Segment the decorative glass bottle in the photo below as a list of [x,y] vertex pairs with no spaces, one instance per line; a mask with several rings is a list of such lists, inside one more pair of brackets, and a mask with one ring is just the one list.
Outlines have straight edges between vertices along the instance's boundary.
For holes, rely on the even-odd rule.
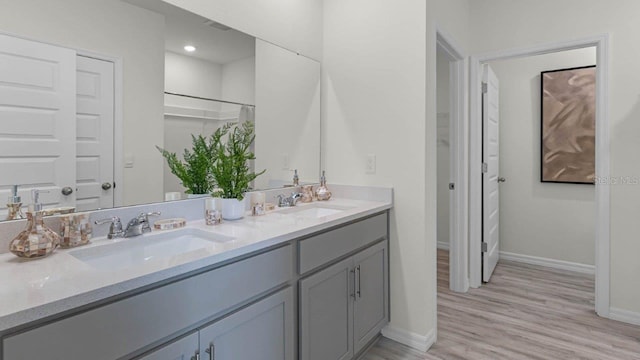
[[323,169],[322,174],[320,181],[320,186],[317,188],[315,193],[316,195],[317,200],[322,201],[326,201],[330,199],[332,195],[330,191],[328,189],[326,185],[326,181],[325,172]]
[[59,235],[50,229],[44,224],[42,206],[39,202],[39,196],[40,190],[32,189],[33,206],[33,210],[26,213],[27,219],[27,225],[26,229],[19,233],[17,237],[12,240],[9,250],[18,257],[27,258],[37,258],[46,256],[52,253],[59,245],[61,240]]

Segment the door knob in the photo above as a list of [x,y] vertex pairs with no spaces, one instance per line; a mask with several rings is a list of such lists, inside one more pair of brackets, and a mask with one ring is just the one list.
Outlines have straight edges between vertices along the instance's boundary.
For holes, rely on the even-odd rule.
[[500,177],[497,179],[498,183],[502,183],[507,181],[506,180],[504,177]]
[[73,193],[73,189],[70,187],[63,187],[61,191],[61,192],[64,196],[68,196],[72,194]]
[[110,182],[106,182],[101,185],[101,186],[103,190],[108,190],[112,188],[112,184]]

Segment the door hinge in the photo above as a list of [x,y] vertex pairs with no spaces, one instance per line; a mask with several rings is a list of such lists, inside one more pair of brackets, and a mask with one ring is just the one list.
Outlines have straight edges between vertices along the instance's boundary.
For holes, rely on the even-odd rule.
[[488,244],[486,242],[482,242],[481,249],[482,252],[487,252],[488,250]]
[[455,184],[453,183],[449,183],[449,190],[455,190]]
[[488,164],[484,162],[482,164],[482,173],[487,173],[488,171]]
[[482,89],[482,93],[485,94],[488,92],[488,84],[486,82],[482,82],[482,86],[481,84]]

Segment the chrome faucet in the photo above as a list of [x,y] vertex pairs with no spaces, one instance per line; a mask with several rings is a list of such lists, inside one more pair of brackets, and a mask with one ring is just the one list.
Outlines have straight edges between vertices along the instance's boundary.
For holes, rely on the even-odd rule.
[[286,196],[281,194],[277,196],[278,200],[278,206],[281,207],[291,207],[296,206],[297,202],[302,196],[302,195],[303,194],[294,192],[290,196]]
[[110,223],[109,233],[107,234],[108,239],[121,238],[125,235],[120,218],[115,216],[107,219],[96,220],[93,224],[100,225]]
[[147,213],[141,213],[136,217],[132,219],[128,222],[127,226],[124,232],[124,238],[138,236],[151,231],[151,229],[148,217],[151,216],[158,216],[162,214],[159,212],[151,212]]

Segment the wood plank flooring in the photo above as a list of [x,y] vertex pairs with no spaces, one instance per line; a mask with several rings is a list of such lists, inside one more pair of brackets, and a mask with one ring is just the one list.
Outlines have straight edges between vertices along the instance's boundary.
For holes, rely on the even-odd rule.
[[478,289],[472,289],[466,294],[453,293],[449,289],[448,251],[438,250],[438,339],[435,345],[425,354],[383,338],[363,356],[362,360],[488,359],[539,359],[548,360],[581,359],[640,359],[640,327],[598,317],[594,311],[594,283],[593,276],[512,262],[500,261],[490,283]]

